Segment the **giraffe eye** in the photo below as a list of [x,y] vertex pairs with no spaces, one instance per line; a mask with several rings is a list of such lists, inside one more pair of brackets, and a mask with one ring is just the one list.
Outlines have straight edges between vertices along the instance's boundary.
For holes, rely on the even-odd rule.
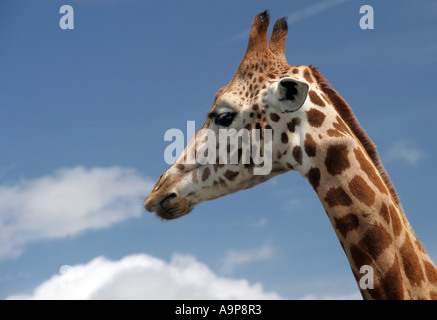
[[215,116],[214,121],[216,125],[227,127],[231,125],[235,117],[236,113],[234,112],[225,112]]

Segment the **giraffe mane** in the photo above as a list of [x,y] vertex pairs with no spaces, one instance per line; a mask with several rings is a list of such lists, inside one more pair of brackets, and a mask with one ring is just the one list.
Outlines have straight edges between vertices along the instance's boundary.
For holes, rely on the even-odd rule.
[[398,207],[402,210],[399,197],[384,167],[383,166],[377,151],[376,146],[371,140],[355,116],[351,108],[344,99],[340,96],[336,90],[332,88],[327,79],[323,77],[316,67],[308,65],[321,88],[328,97],[343,120],[362,144],[366,152],[377,169],[383,181],[387,187],[391,195]]

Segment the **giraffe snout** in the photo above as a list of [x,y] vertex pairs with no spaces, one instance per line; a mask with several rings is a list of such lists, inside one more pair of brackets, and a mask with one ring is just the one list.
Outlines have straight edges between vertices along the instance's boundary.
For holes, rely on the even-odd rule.
[[172,192],[162,200],[159,204],[161,208],[166,209],[170,209],[171,207],[171,203],[172,199],[176,198],[177,196],[177,194],[173,192]]
[[191,206],[186,198],[179,195],[177,191],[177,182],[180,177],[174,177],[170,178],[160,178],[155,188],[151,191],[146,200],[144,206],[147,211],[156,213],[156,215],[166,220],[175,219],[187,214],[192,210],[193,206]]
[[170,210],[172,206],[172,202],[177,198],[177,194],[174,192],[169,193],[171,194],[164,194],[152,191],[149,195],[146,201],[144,206],[147,211],[151,212],[155,212],[165,210]]

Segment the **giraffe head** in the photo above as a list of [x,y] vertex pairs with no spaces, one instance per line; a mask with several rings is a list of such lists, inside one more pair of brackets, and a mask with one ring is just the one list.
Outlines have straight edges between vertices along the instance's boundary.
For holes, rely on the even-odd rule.
[[[424,297],[429,293],[430,297],[436,299],[437,271],[408,224],[393,186],[381,164],[374,145],[359,124],[349,106],[313,66],[290,66],[286,60],[284,50],[287,25],[285,18],[276,21],[269,43],[267,33],[269,15],[267,11],[256,15],[252,23],[247,50],[234,76],[228,85],[218,91],[206,121],[173,166],[162,174],[145,202],[145,208],[164,219],[175,219],[188,213],[199,203],[252,187],[284,172],[294,169],[307,179],[318,194],[335,229],[358,283],[362,266],[374,266],[376,287],[361,291],[365,298],[383,298]],[[432,285],[425,286],[425,272]],[[422,267],[416,252],[423,258]],[[226,139],[220,140],[222,131]]]
[[[285,17],[280,19],[275,23],[269,42],[267,32],[270,14],[266,11],[257,15],[252,22],[247,50],[234,76],[228,85],[218,91],[205,123],[190,142],[178,161],[168,170],[163,173],[150,193],[145,203],[146,210],[154,212],[163,219],[175,219],[188,213],[200,202],[217,198],[234,192],[252,187],[277,175],[294,169],[306,174],[307,170],[304,158],[311,157],[315,150],[314,138],[306,136],[307,126],[320,127],[326,116],[321,109],[330,103],[324,92],[319,80],[324,80],[312,66],[290,66],[286,61],[284,49],[288,29]],[[222,132],[228,133],[230,138],[240,137],[236,143],[229,143],[224,147],[219,138]],[[197,156],[192,164],[187,160],[198,154],[206,155],[209,161],[200,161]],[[309,174],[310,182],[317,178],[317,171]],[[238,161],[232,161],[233,156]]]

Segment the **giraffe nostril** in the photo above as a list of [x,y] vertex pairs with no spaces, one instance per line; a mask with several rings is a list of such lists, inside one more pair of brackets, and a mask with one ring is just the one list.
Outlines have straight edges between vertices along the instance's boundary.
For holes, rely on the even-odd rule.
[[172,199],[177,197],[177,194],[175,193],[171,193],[165,197],[160,203],[161,208],[165,209],[169,209],[169,206],[170,202]]

